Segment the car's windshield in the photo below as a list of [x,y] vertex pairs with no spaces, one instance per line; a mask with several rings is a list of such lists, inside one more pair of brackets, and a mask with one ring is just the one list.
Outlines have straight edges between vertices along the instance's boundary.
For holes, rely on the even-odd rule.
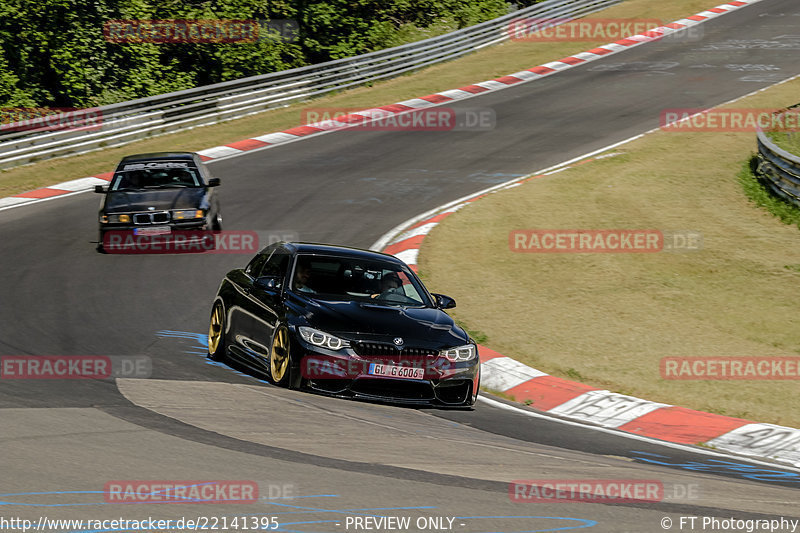
[[417,307],[432,306],[430,299],[418,279],[406,268],[393,263],[347,257],[319,256],[300,254],[295,261],[292,277],[292,290],[321,299],[355,301],[383,305],[409,307]]
[[159,162],[157,163],[139,163],[127,164],[115,173],[110,186],[110,191],[137,190],[155,188],[188,187],[197,187],[202,186],[197,169],[184,162]]

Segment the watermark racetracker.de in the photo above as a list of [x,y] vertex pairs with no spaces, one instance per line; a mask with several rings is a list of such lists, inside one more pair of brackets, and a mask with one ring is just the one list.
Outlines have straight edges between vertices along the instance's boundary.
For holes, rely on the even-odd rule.
[[400,379],[436,379],[449,370],[456,370],[464,365],[446,358],[430,356],[430,357],[401,359],[391,356],[378,355],[355,358],[345,358],[316,354],[305,357],[301,366],[301,373],[303,378],[312,380],[329,379],[354,379],[364,375],[374,375]]
[[510,251],[518,253],[655,253],[665,251],[697,251],[703,248],[703,240],[701,232],[690,230],[681,230],[665,231],[654,229],[520,229],[509,232],[508,240]]
[[217,503],[235,503],[250,504],[259,501],[259,486],[257,482],[248,480],[113,480],[105,483],[103,493],[106,503]]
[[324,125],[327,130],[345,129],[359,131],[489,131],[495,129],[497,120],[495,110],[489,107],[469,108],[440,107],[442,106],[398,112],[376,109],[365,110],[361,108],[306,108],[301,111],[301,123],[309,125]]
[[156,20],[118,19],[105,21],[103,28],[103,33],[107,42],[121,44],[136,44],[143,43],[156,44],[179,43],[205,44],[214,43],[252,43],[259,41],[260,23],[256,20],[204,19],[189,20],[185,19]]
[[510,40],[515,41],[538,42],[615,42],[636,35],[644,36],[652,40],[678,42],[695,42],[702,39],[704,30],[701,24],[680,28],[671,24],[666,24],[659,19],[645,18],[586,18],[574,19],[570,17],[522,17],[513,20],[508,24],[507,31]]
[[2,107],[0,111],[0,134],[27,132],[61,131],[68,130],[93,131],[101,129],[103,118],[102,111],[98,108],[44,107]]
[[221,254],[240,254],[253,255],[270,244],[283,241],[287,242],[299,240],[299,234],[291,230],[247,230],[243,231],[187,230],[174,230],[167,226],[137,228],[130,230],[108,230],[103,232],[102,241],[102,249],[105,253],[116,254],[189,254],[198,253]]
[[721,108],[709,109],[687,108],[663,109],[660,115],[660,130],[668,132],[754,132],[761,131],[794,132],[800,131],[800,109],[792,109],[784,110],[761,108]]
[[666,484],[661,481],[652,479],[540,479],[536,480],[515,480],[510,483],[508,489],[509,497],[512,502],[520,503],[612,502],[617,503],[679,501],[691,501],[700,499],[700,488],[698,483],[670,483]]
[[663,357],[660,362],[660,371],[662,379],[671,380],[800,380],[800,357],[738,357],[712,356],[710,357]]
[[117,44],[212,44],[253,43],[266,40],[278,40],[286,42],[294,42],[298,40],[299,28],[297,21],[290,19],[117,19],[104,21],[103,32],[106,41]]
[[41,356],[19,355],[0,356],[0,379],[6,380],[17,379],[29,380],[34,379],[94,379],[117,378],[149,378],[152,374],[152,361],[150,357],[142,355],[130,356],[97,356],[93,355],[77,356]]

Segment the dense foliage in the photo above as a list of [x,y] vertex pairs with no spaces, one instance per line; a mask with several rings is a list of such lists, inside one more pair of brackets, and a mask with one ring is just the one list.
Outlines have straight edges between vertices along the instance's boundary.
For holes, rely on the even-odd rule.
[[[65,0],[0,0],[0,107],[84,107],[101,105],[305,65],[372,51],[442,33],[500,16],[510,11],[506,0]],[[112,42],[107,38],[108,22],[114,20],[205,20],[209,19],[260,20],[262,28],[258,39],[247,42],[197,43]],[[296,29],[292,37],[263,30],[280,20],[289,20]]]

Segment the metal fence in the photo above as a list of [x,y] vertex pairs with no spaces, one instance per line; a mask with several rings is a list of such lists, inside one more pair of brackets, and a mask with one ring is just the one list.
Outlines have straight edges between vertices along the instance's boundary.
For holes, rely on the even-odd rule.
[[623,0],[547,0],[501,17],[443,35],[388,49],[334,61],[220,83],[101,107],[94,110],[100,116],[96,128],[71,128],[58,131],[22,131],[0,134],[0,169],[67,155],[74,155],[108,147],[123,145],[140,139],[217,123],[284,106],[328,93],[396,76],[428,66],[460,57],[479,49],[510,39],[509,27],[515,20],[523,17],[554,22],[540,26],[556,25],[618,3]]
[[[769,136],[760,130],[757,134],[758,152],[758,162],[757,173],[759,177],[763,178],[775,193],[795,205],[800,206],[800,157],[780,148]],[[788,109],[800,109],[800,105]]]

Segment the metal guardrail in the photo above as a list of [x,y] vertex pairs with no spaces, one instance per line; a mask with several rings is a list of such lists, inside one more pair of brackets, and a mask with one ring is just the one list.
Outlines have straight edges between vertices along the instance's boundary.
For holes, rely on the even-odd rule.
[[[758,159],[757,175],[763,178],[774,192],[786,200],[800,207],[800,157],[780,148],[769,136],[762,131],[757,131]],[[800,104],[781,111],[782,112],[800,108]]]
[[[510,39],[509,26],[515,19],[536,17],[540,27],[553,26],[618,3],[623,0],[547,0],[501,17],[443,35],[375,52],[323,63],[104,106],[93,110],[102,116],[97,127],[54,131],[22,131],[0,134],[0,169],[126,144],[140,139],[217,123],[246,116],[340,90],[399,75],[431,65],[457,58],[477,50]],[[540,22],[553,20],[553,24]]]

